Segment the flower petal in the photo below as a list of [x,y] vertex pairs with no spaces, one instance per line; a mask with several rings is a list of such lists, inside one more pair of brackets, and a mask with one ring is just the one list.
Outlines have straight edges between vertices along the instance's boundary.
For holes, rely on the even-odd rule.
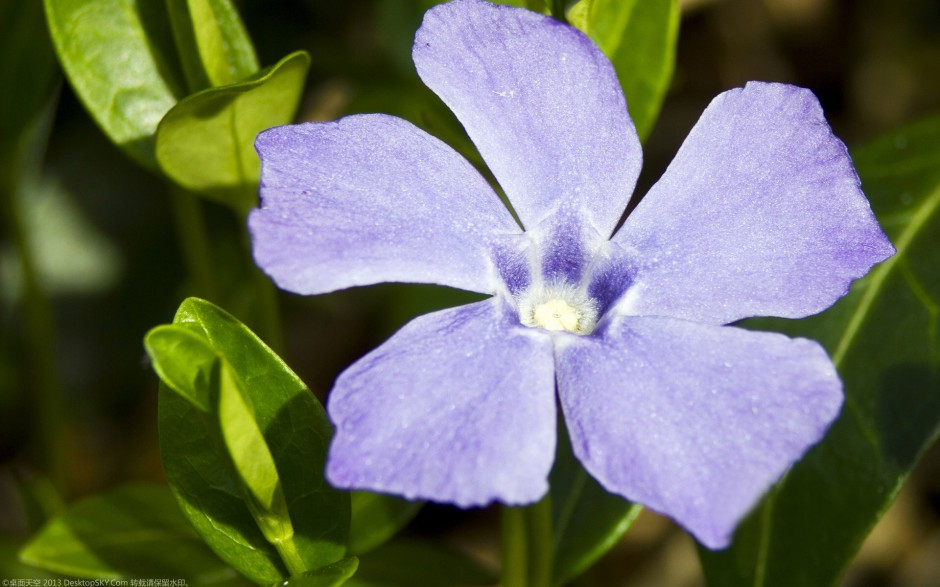
[[608,323],[599,338],[567,337],[557,352],[559,394],[575,453],[591,474],[609,490],[673,518],[710,549],[729,545],[734,528],[764,492],[823,435],[840,410],[843,388],[831,361],[817,343],[804,339],[791,339],[779,334],[708,325],[660,317],[616,317]]
[[629,199],[638,176],[642,157],[637,133],[628,115],[622,92],[611,63],[587,37],[574,28],[537,13],[475,0],[457,0],[429,9],[416,36],[412,55],[420,77],[457,115],[510,200],[524,225],[531,229],[558,210],[565,215],[586,216],[605,237],[612,233]]
[[327,123],[311,123],[278,127],[261,133],[255,143],[262,159],[261,206],[250,214],[249,221],[256,263],[283,288],[300,294],[316,294],[359,285],[396,281],[440,284],[489,294],[498,288],[489,255],[492,244],[504,235],[522,232],[491,187],[467,161],[445,144],[404,120],[384,115],[358,115]]
[[335,486],[393,493],[415,498],[454,503],[463,507],[483,505],[495,500],[510,504],[533,503],[547,492],[547,477],[554,458],[555,432],[554,368],[551,338],[539,332],[522,327],[502,300],[492,299],[417,317],[377,349],[354,364],[339,377],[329,397],[328,410],[337,430],[329,452],[327,476]]
[[848,291],[851,281],[864,275],[875,264],[891,256],[894,251],[871,212],[843,142],[834,137],[812,92],[789,85],[751,82],[744,88],[725,92],[713,100],[687,138],[668,170],[632,213],[613,240],[626,247],[634,247],[642,264],[635,277],[635,284],[617,310],[632,315],[663,315],[720,324],[751,316],[803,317],[824,310]]

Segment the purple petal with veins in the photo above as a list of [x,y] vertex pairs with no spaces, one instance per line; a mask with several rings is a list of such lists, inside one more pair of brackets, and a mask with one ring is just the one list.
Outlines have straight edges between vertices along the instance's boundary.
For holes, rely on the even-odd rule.
[[429,9],[415,40],[413,55],[420,77],[457,115],[523,222],[523,233],[484,178],[454,150],[403,120],[376,114],[262,132],[256,143],[262,160],[261,206],[249,219],[256,261],[283,289],[309,294],[386,281],[430,282],[494,295],[489,300],[417,318],[339,376],[327,405],[337,429],[329,454],[328,475],[340,487],[381,491],[462,505],[534,503],[545,493],[555,444],[555,381],[577,458],[607,489],[673,518],[711,549],[727,545],[738,522],[783,472],[825,435],[842,402],[841,382],[823,349],[811,341],[725,326],[746,316],[801,317],[821,311],[837,301],[855,280],[895,252],[870,210],[844,145],[833,135],[810,91],[783,84],[755,83],[721,94],[708,107],[666,172],[611,239],[640,171],[641,152],[613,67],[583,33],[543,15],[477,0],[457,0]]

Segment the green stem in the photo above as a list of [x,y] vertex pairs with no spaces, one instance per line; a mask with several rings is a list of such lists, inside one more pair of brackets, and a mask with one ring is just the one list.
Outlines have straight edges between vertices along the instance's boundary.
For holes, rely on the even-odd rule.
[[502,515],[502,541],[501,552],[503,568],[501,587],[552,587],[553,555],[552,516],[550,498],[547,496],[537,503],[526,507],[504,507]]
[[554,544],[552,529],[552,511],[550,495],[546,495],[542,500],[525,509],[528,534],[529,576],[530,587],[551,587],[553,566]]
[[263,329],[263,339],[268,346],[277,353],[282,353],[284,349],[283,333],[281,328],[279,304],[276,288],[267,276],[261,272],[258,268],[253,266],[250,270],[259,302],[258,308],[260,324]]
[[551,0],[551,8],[552,16],[556,19],[567,24],[566,9],[565,11],[566,1],[564,0]]
[[256,317],[261,329],[261,337],[269,347],[277,353],[282,353],[284,349],[283,332],[281,324],[278,291],[268,276],[263,273],[254,263],[252,253],[252,247],[250,235],[247,230],[247,211],[239,215],[243,238],[242,243],[246,257],[249,261],[249,274],[258,304]]
[[16,187],[24,176],[23,168],[38,167],[39,153],[45,151],[45,139],[48,135],[57,98],[57,92],[51,98],[39,120],[33,136],[22,141],[31,145],[34,152],[25,154],[18,152],[2,161],[0,171],[0,213],[6,221],[6,227],[19,254],[22,285],[20,301],[25,319],[24,332],[33,389],[36,398],[33,430],[39,459],[43,469],[60,493],[67,493],[63,452],[64,446],[62,433],[65,425],[65,401],[58,369],[55,319],[52,306],[40,279],[33,249],[16,195]]
[[241,481],[243,501],[249,510],[263,536],[268,542],[274,546],[288,570],[289,576],[301,574],[310,570],[303,558],[294,539],[294,529],[282,495],[278,489],[281,496],[281,500],[274,500],[282,507],[275,507],[273,512],[269,507],[262,506],[246,483]]
[[501,587],[528,587],[527,574],[527,546],[528,538],[526,530],[526,516],[523,508],[504,506],[502,510],[502,537],[501,550],[502,570]]
[[197,196],[171,184],[170,189],[177,227],[180,247],[188,273],[198,295],[216,303],[222,303],[211,252],[211,245],[203,213]]
[[306,572],[310,570],[306,565],[292,537],[283,540],[272,542],[286,566],[290,576],[298,575]]
[[65,420],[64,400],[56,362],[56,338],[53,312],[50,301],[40,282],[37,270],[32,244],[28,237],[14,187],[17,183],[11,170],[3,174],[0,197],[3,215],[7,220],[7,228],[19,255],[22,280],[21,302],[24,308],[26,341],[32,382],[36,395],[35,431],[42,468],[60,491],[64,491],[63,431]]

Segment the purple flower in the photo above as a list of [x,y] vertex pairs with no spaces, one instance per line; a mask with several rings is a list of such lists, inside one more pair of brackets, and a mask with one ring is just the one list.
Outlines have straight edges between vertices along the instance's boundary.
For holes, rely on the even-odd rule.
[[270,129],[256,140],[262,164],[261,207],[249,216],[256,261],[282,288],[305,295],[388,281],[432,283],[493,295],[483,301],[418,317],[339,376],[329,397],[329,412],[337,428],[326,471],[333,484],[471,506],[493,502],[528,504],[544,496],[556,444],[556,390],[577,458],[606,489],[672,517],[712,549],[728,545],[736,523],[771,485],[822,436],[841,408],[842,386],[831,360],[816,342],[725,326],[748,316],[802,317],[822,311],[846,293],[850,283],[894,252],[871,212],[844,146],[832,133],[810,91],[782,84],[756,83],[723,93],[709,105],[665,173],[616,232],[641,166],[641,148],[611,63],[582,33],[543,15],[475,0],[458,0],[429,10],[415,39],[413,56],[420,77],[456,113],[515,209],[524,232],[483,177],[450,147],[404,120],[378,114]]

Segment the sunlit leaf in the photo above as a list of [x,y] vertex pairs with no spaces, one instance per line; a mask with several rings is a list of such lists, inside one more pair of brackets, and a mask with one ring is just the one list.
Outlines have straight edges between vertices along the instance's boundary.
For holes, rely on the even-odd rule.
[[249,505],[262,532],[271,543],[279,543],[292,538],[293,532],[277,468],[253,410],[246,402],[242,384],[224,359],[218,363],[218,417],[224,441],[236,470],[251,496]]
[[185,580],[191,585],[233,586],[247,584],[208,549],[181,513],[168,487],[153,485],[129,485],[86,499],[51,521],[21,549],[20,557],[24,562],[46,570],[89,579],[135,579],[143,577]]
[[233,84],[257,72],[259,68],[258,60],[251,40],[233,4],[227,0],[168,0],[167,4],[174,34],[188,84],[191,91],[196,91],[211,87]]
[[246,503],[240,478],[233,466],[220,436],[217,420],[213,415],[199,410],[189,399],[161,384],[159,399],[159,417],[160,445],[166,474],[180,507],[193,526],[215,553],[243,575],[260,584],[271,584],[282,580],[287,576],[287,572],[274,546],[266,540]]
[[[224,560],[257,583],[277,583],[287,577],[287,569],[259,526],[269,521],[259,515],[278,510],[274,477],[278,477],[293,531],[290,541],[306,569],[316,569],[340,560],[344,556],[349,518],[349,495],[332,489],[323,477],[326,451],[331,431],[323,409],[306,387],[269,348],[236,319],[206,301],[190,298],[181,305],[172,327],[159,327],[149,334],[147,347],[155,362],[182,361],[171,369],[161,366],[163,372],[175,372],[174,384],[209,385],[207,390],[178,393],[162,387],[160,395],[160,440],[166,474],[185,514],[207,542]],[[177,328],[202,338],[216,353],[214,360],[201,351],[190,355],[177,351],[191,342],[183,335],[177,345],[162,340],[158,349],[151,337],[172,337]],[[229,429],[224,433],[217,413],[204,413],[189,397],[210,397],[210,406],[228,396],[222,406]],[[266,445],[274,462],[252,472],[249,451],[260,443]],[[250,445],[239,447],[232,436],[245,431],[246,418],[252,418],[263,439],[253,434]],[[246,482],[258,502],[246,502]],[[207,372],[206,360],[218,365]],[[236,402],[234,408],[223,405],[229,400]],[[188,364],[193,373],[184,375]],[[239,396],[245,403],[237,405]]]
[[58,58],[75,92],[105,134],[138,162],[155,169],[154,138],[158,123],[185,93],[182,73],[179,69],[165,4],[160,2],[129,0],[45,0],[46,15]]
[[717,553],[701,552],[709,585],[781,587],[796,585],[833,586],[873,526],[889,506],[923,451],[936,440],[940,427],[940,343],[937,326],[940,301],[940,117],[896,132],[853,153],[864,188],[880,221],[898,252],[855,285],[849,295],[823,314],[796,322],[761,321],[758,327],[779,327],[788,333],[817,339],[827,347],[844,381],[846,398],[842,413],[822,443],[799,462],[737,532],[731,549]]
[[256,205],[256,194],[260,171],[260,161],[254,149],[254,139],[261,130],[291,122],[301,99],[310,59],[306,52],[297,52],[286,57],[277,64],[246,80],[232,85],[204,90],[185,99],[169,111],[158,127],[156,138],[156,156],[162,170],[172,179],[185,188],[224,203],[243,213]]
[[11,576],[26,579],[52,579],[61,578],[61,575],[33,566],[23,562],[19,559],[19,552],[24,544],[11,537],[0,536],[0,568],[5,576]]
[[208,413],[210,409],[209,389],[211,385],[212,372],[218,355],[205,338],[181,326],[175,325],[163,325],[152,329],[145,338],[145,346],[151,358],[153,367],[163,382],[202,411]]

